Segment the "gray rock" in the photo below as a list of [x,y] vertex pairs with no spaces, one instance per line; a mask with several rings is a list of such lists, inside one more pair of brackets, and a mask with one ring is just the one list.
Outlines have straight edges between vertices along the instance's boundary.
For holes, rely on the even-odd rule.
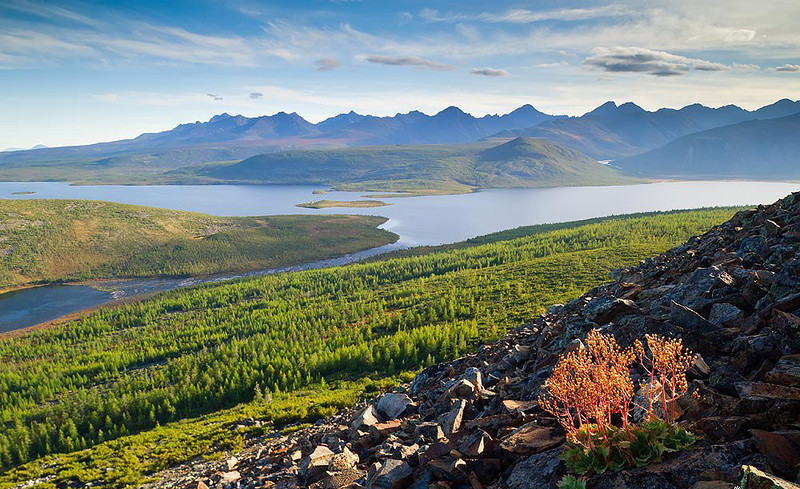
[[484,389],[482,378],[482,374],[480,370],[474,367],[468,367],[465,372],[460,378],[471,382],[479,391]]
[[563,449],[557,448],[531,456],[516,464],[506,482],[507,489],[516,489],[551,488],[556,487],[556,484],[560,477],[560,467],[561,463],[560,456]]
[[350,427],[354,430],[364,427],[369,427],[381,422],[379,415],[374,405],[370,404],[359,412],[353,420]]
[[329,448],[323,445],[319,445],[306,457],[302,460],[299,467],[301,475],[305,478],[308,483],[312,483],[317,481],[325,475],[330,461],[335,454]]
[[371,489],[404,489],[410,486],[413,481],[411,467],[404,461],[393,459],[387,459],[377,470],[374,476],[369,480],[368,487]]
[[465,409],[467,406],[467,401],[459,399],[461,400],[456,401],[455,406],[448,412],[442,415],[439,419],[439,423],[445,436],[449,437],[454,433],[460,429],[461,424]]
[[731,321],[739,319],[743,316],[743,312],[737,307],[728,303],[716,303],[712,305],[709,315],[709,322],[718,326],[724,326]]
[[387,393],[378,400],[376,407],[379,413],[383,415],[385,419],[393,420],[401,416],[413,402],[408,395],[400,393]]
[[681,327],[686,329],[702,331],[711,331],[716,327],[691,308],[676,302],[673,300],[670,304],[669,316],[672,322]]
[[359,458],[357,454],[355,454],[346,447],[341,452],[334,455],[330,458],[328,465],[328,470],[332,472],[339,472],[354,468],[359,463]]

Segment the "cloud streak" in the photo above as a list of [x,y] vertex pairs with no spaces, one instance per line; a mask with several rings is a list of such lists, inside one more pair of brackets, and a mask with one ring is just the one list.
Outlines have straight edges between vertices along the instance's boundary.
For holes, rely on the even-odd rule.
[[212,99],[216,101],[220,101],[223,100],[223,97],[216,94],[210,93],[205,94]]
[[477,68],[473,68],[470,73],[474,75],[478,75],[490,77],[503,77],[511,75],[507,70],[502,69],[498,69],[487,67],[481,69]]
[[769,71],[781,73],[793,73],[800,72],[800,65],[790,64],[785,64],[783,65],[769,68]]
[[592,55],[584,59],[583,63],[588,66],[609,72],[644,73],[660,77],[685,75],[691,71],[713,72],[729,70],[733,68],[723,64],[700,59],[677,55],[663,51],[659,51],[637,47],[618,47],[609,48],[599,47],[593,50]]
[[488,22],[498,23],[503,22],[507,23],[524,24],[546,21],[580,21],[594,19],[604,17],[613,17],[626,15],[630,12],[626,6],[612,4],[610,5],[591,8],[563,9],[540,11],[536,11],[518,8],[509,10],[501,14],[491,13],[483,13],[477,16],[477,20],[482,20]]
[[380,64],[394,66],[413,66],[425,69],[429,69],[435,71],[452,71],[456,68],[452,65],[414,56],[398,56],[372,55],[365,58],[366,61],[370,63]]

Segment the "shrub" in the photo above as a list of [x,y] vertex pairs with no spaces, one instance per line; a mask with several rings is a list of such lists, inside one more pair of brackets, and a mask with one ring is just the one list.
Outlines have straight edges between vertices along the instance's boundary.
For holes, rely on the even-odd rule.
[[[675,423],[674,402],[688,390],[686,371],[692,366],[693,354],[684,348],[680,339],[667,339],[652,335],[646,335],[647,347],[637,340],[632,348],[622,349],[613,337],[593,330],[587,336],[585,346],[567,353],[557,363],[540,396],[540,404],[544,410],[554,415],[567,432],[567,448],[562,456],[569,472],[581,475],[642,466],[661,460],[663,454],[685,449],[696,441],[693,435]],[[637,359],[646,375],[639,388],[646,394],[646,406],[633,405],[634,387],[629,371]],[[629,422],[634,406],[646,411],[645,421],[638,425]],[[656,406],[663,410],[662,416],[657,415]],[[617,419],[619,427],[612,423]]]

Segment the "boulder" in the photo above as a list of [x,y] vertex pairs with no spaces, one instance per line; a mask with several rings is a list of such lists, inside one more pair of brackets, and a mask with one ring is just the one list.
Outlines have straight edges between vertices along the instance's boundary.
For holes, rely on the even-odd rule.
[[540,452],[561,444],[566,440],[562,430],[551,427],[547,427],[539,426],[535,421],[524,425],[516,429],[501,441],[500,448],[511,453],[525,455]]
[[800,387],[800,355],[788,355],[779,359],[773,368],[765,375],[765,380],[770,383],[794,387]]
[[444,432],[439,424],[434,422],[424,422],[418,424],[415,429],[415,433],[430,441],[437,441],[441,439],[445,438]]
[[392,421],[388,421],[384,423],[378,423],[371,426],[369,428],[370,435],[376,440],[380,440],[387,437],[390,434],[396,432],[400,430],[402,426],[401,420],[394,420]]
[[753,382],[748,381],[736,383],[735,387],[738,394],[741,399],[746,399],[750,400],[763,398],[764,399],[787,400],[800,401],[800,388],[791,387],[763,382]]
[[510,413],[523,413],[538,407],[539,402],[535,400],[531,401],[504,400],[502,402],[503,407]]
[[506,482],[506,486],[510,489],[554,488],[561,476],[561,463],[560,456],[562,451],[560,448],[543,452],[529,457],[516,464],[513,469]]
[[308,489],[341,489],[349,486],[359,480],[364,477],[364,472],[355,468],[351,468],[340,472],[329,472],[318,481],[310,485]]
[[467,399],[472,398],[477,390],[477,387],[470,381],[465,379],[461,379],[448,389],[446,393],[447,397],[451,399]]
[[604,296],[591,299],[583,310],[583,314],[592,321],[598,324],[603,325],[612,321],[617,317],[635,313],[638,309],[633,301],[626,299],[618,299]]
[[387,420],[394,420],[401,416],[413,403],[411,399],[408,395],[400,393],[387,393],[378,400],[376,407],[379,413]]
[[445,436],[449,437],[454,433],[460,429],[462,420],[467,403],[464,399],[459,399],[450,411],[442,415],[439,419],[439,424]]
[[368,486],[371,489],[404,489],[410,486],[413,481],[411,467],[404,461],[393,459],[388,459],[383,462],[369,481]]
[[328,468],[329,463],[335,454],[327,447],[323,445],[319,445],[307,456],[301,460],[299,467],[300,473],[309,484],[317,481],[324,476]]
[[478,430],[468,436],[463,437],[458,444],[458,450],[466,456],[474,458],[482,456],[487,447],[492,440],[488,434],[482,430]]
[[230,471],[220,474],[220,482],[224,484],[230,484],[235,482],[241,479],[241,475],[239,471]]
[[800,450],[793,444],[780,434],[755,429],[750,431],[755,441],[758,448],[778,474],[787,477],[795,478],[798,474],[798,468],[800,468]]
[[353,430],[358,430],[359,428],[372,426],[381,422],[379,415],[374,405],[370,404],[360,411],[353,420],[350,425]]
[[670,301],[669,316],[672,322],[678,326],[685,329],[706,332],[713,330],[715,326],[690,307],[684,305],[674,301]]
[[730,322],[737,320],[743,317],[743,313],[741,309],[729,303],[716,303],[712,305],[708,318],[709,322],[717,326],[725,326]]
[[800,489],[800,485],[795,484],[766,473],[753,466],[746,465],[742,467],[743,475],[739,487],[742,489]]
[[359,461],[358,455],[352,452],[346,447],[341,452],[333,455],[330,459],[328,465],[328,471],[333,472],[339,472],[355,468]]

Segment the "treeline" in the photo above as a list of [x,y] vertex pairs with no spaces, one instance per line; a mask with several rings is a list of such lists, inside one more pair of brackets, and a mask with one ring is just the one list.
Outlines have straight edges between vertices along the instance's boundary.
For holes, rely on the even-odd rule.
[[[142,302],[104,310],[68,324],[0,341],[0,465],[10,467],[51,453],[69,452],[174,421],[215,411],[271,393],[286,392],[347,376],[356,379],[360,373],[406,371],[455,357],[540,313],[547,306],[573,297],[607,279],[609,269],[630,264],[661,251],[730,217],[732,210],[705,210],[610,219],[577,226],[569,225],[534,228],[531,235],[504,242],[502,232],[480,245],[466,245],[447,251],[330,269],[283,274],[172,292]],[[508,232],[518,237],[524,230]]]

